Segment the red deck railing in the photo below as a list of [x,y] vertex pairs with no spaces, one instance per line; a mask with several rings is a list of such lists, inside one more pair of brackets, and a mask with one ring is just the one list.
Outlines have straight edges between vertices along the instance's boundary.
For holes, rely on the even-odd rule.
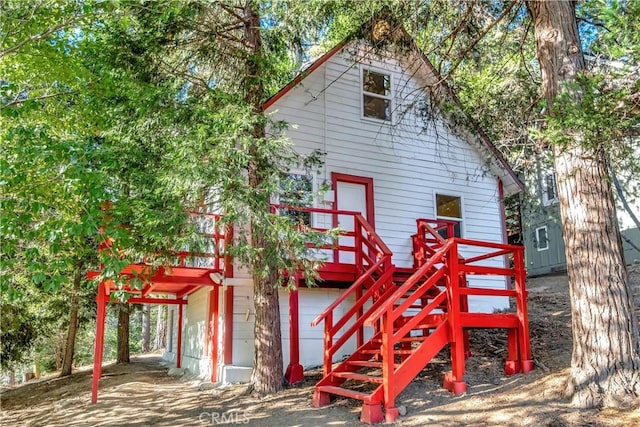
[[414,269],[423,264],[428,258],[434,255],[436,250],[444,246],[446,239],[455,237],[455,229],[456,221],[446,220],[439,220],[425,219],[421,218],[416,220],[417,229],[417,233],[412,236],[413,249]]
[[[137,277],[146,282],[145,287],[142,292],[146,295],[154,285],[154,281],[159,282],[162,277],[174,276],[173,282],[180,284],[180,277],[185,276],[185,286],[191,280],[200,275],[204,277],[205,271],[211,271],[224,272],[226,277],[233,277],[233,266],[231,257],[227,250],[227,246],[233,238],[233,227],[229,225],[221,225],[222,215],[218,214],[191,212],[189,214],[190,220],[195,226],[200,239],[194,248],[185,248],[181,250],[174,250],[163,254],[159,253],[142,257],[137,261],[133,260],[129,265],[119,272],[120,276]],[[113,250],[118,251],[118,243],[108,236],[100,246],[99,251]],[[155,257],[164,257],[162,265],[155,268],[153,266]],[[138,294],[138,289],[127,286],[126,291]],[[161,286],[154,289],[154,293],[162,293],[165,289]],[[96,271],[89,274],[90,278],[96,277],[102,272]]]
[[[350,212],[332,211],[336,215],[341,216],[343,222],[346,216],[352,218],[353,230],[340,234],[353,239],[353,246],[339,244],[335,250],[335,259],[339,262],[353,262],[359,274],[357,280],[337,299],[312,321],[312,326],[317,326],[320,322],[325,321],[324,371],[325,375],[330,372],[333,361],[333,357],[355,333],[358,348],[364,341],[364,321],[393,291],[392,278],[395,267],[391,262],[392,253],[375,231],[361,214]],[[334,319],[334,311],[349,298],[356,300],[340,318]],[[346,259],[339,254],[343,251],[351,252],[353,259]],[[340,331],[351,322],[345,331]],[[366,304],[370,306],[365,310]]]
[[[328,393],[363,399],[362,421],[377,422],[383,420],[382,413],[377,408],[383,402],[387,421],[394,421],[398,415],[394,399],[447,343],[451,345],[452,371],[446,374],[444,386],[456,395],[467,390],[464,380],[465,360],[468,356],[468,330],[474,328],[504,328],[508,330],[506,373],[529,372],[533,367],[530,352],[527,315],[523,247],[454,237],[455,222],[423,219],[418,219],[417,232],[413,237],[416,270],[403,284],[384,287],[381,283],[373,282],[371,288],[362,287],[362,283],[372,276],[369,270],[343,295],[314,320],[313,326],[325,320],[325,355],[324,378],[317,384],[314,396],[314,406],[328,405]],[[468,300],[469,295],[489,297],[515,297],[516,312],[508,313],[477,313],[469,311]],[[361,326],[375,327],[374,337],[365,344],[359,343],[357,351],[335,367],[331,366],[336,347],[345,343]],[[347,313],[352,324],[335,342],[334,337],[347,322],[343,319],[334,324],[332,317],[334,309],[359,289],[366,291]],[[372,382],[381,384],[368,394],[339,387],[347,379]],[[382,377],[361,374],[356,371],[362,366],[381,366]],[[382,296],[373,300],[365,313],[362,308],[374,289]],[[508,279],[514,279],[515,289],[507,289]],[[379,362],[368,361],[372,354],[379,354]],[[494,276],[500,279],[488,281],[477,278]],[[471,286],[466,280],[475,276]],[[509,259],[513,259],[513,266],[506,265]],[[468,258],[461,257],[460,252],[464,252]]]

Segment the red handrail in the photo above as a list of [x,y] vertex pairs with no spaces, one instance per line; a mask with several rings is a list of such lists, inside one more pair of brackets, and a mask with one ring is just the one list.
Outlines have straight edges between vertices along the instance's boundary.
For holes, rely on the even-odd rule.
[[372,273],[382,266],[384,263],[390,260],[386,258],[382,258],[361,275],[356,281],[331,304],[311,322],[311,326],[314,327],[324,320],[329,314],[349,297],[355,293],[357,289],[361,288],[364,282],[371,277]]
[[370,326],[380,319],[385,312],[391,307],[401,298],[424,276],[437,264],[443,260],[444,256],[448,253],[449,249],[454,243],[453,241],[447,241],[444,246],[436,251],[436,255],[432,257],[415,272],[407,281],[397,288],[395,292],[390,296],[388,300],[366,319],[365,326]]

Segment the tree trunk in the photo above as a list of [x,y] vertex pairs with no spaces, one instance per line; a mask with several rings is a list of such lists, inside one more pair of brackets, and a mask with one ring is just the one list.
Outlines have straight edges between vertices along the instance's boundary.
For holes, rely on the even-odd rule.
[[141,314],[141,333],[142,339],[141,352],[149,352],[151,349],[150,343],[151,331],[151,308],[150,304],[143,304]]
[[[640,367],[638,329],[631,306],[631,293],[628,285],[606,156],[605,141],[596,146],[584,146],[580,129],[567,129],[565,134],[570,136],[568,144],[553,144],[554,161],[565,244],[572,312],[573,350],[570,375],[566,390],[574,405],[585,408],[605,406],[625,406],[640,393],[640,379],[638,373]],[[554,102],[558,94],[566,93],[574,99],[580,99],[581,93],[575,86],[569,86],[584,68],[574,9],[575,3],[571,1],[528,1],[527,5],[534,20],[537,53],[542,75],[542,90],[547,102],[548,114],[554,114]]]
[[154,344],[154,349],[158,349],[166,347],[166,322],[165,315],[166,311],[164,305],[157,305],[156,324],[156,330]]
[[[266,261],[264,255],[257,255],[253,261],[254,306],[255,312],[254,335],[254,366],[251,379],[253,390],[261,394],[279,392],[283,387],[283,362],[278,292],[276,285],[276,271],[271,271],[264,275]],[[265,135],[262,107],[265,92],[262,78],[263,72],[262,66],[263,56],[260,29],[260,19],[253,3],[249,0],[244,10],[244,41],[249,48],[243,85],[244,99],[253,109],[255,123],[253,129],[253,143],[249,151],[252,160],[249,167],[248,176],[250,187],[256,189],[261,187],[264,179],[262,166],[266,160],[258,148]],[[251,223],[251,237],[253,247],[265,249],[266,245],[264,223]],[[269,198],[265,197],[257,203],[256,209],[270,212]]]
[[130,312],[128,304],[118,304],[118,315],[117,338],[117,364],[123,364],[130,363],[129,338],[129,328]]
[[74,277],[72,291],[70,297],[70,310],[66,342],[63,356],[62,367],[60,377],[71,375],[72,371],[75,348],[75,344],[78,327],[78,313],[79,307],[80,289],[84,272],[83,271],[83,267],[84,263],[81,260],[76,266],[76,271]]

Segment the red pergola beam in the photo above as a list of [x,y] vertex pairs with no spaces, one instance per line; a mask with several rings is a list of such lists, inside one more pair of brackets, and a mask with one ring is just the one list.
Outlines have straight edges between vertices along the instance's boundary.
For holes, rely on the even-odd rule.
[[151,304],[177,304],[184,305],[188,303],[187,300],[181,299],[175,299],[153,298],[148,298],[132,297],[127,300],[127,303],[144,304],[148,303]]
[[147,297],[152,291],[154,286],[153,283],[148,283],[143,289],[141,294],[143,298],[144,297]]

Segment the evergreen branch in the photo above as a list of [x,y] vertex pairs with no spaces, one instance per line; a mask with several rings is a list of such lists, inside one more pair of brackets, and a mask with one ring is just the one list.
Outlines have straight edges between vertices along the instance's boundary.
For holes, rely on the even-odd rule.
[[15,96],[13,100],[10,101],[3,105],[3,107],[9,107],[17,105],[30,101],[38,101],[57,97],[62,96],[78,94],[80,92],[76,90],[72,91],[58,92],[46,94],[34,97],[28,97],[20,100],[20,93]]
[[[233,16],[245,25],[247,21],[244,16],[243,16],[239,14],[230,7],[222,2],[219,1],[215,3],[217,5],[224,10],[229,14]],[[244,11],[244,8],[240,9]]]
[[0,51],[0,58],[1,58],[20,49],[27,44],[43,39],[52,34],[70,25],[78,20],[78,18],[74,17],[44,31],[38,34],[31,36],[4,50]]
[[463,60],[479,42],[483,40],[488,32],[506,17],[514,7],[522,2],[522,0],[512,0],[503,11],[495,20],[485,27],[479,35],[460,53],[458,61],[448,70],[446,75],[443,75],[439,81],[435,83],[436,85],[443,82],[459,67]]

